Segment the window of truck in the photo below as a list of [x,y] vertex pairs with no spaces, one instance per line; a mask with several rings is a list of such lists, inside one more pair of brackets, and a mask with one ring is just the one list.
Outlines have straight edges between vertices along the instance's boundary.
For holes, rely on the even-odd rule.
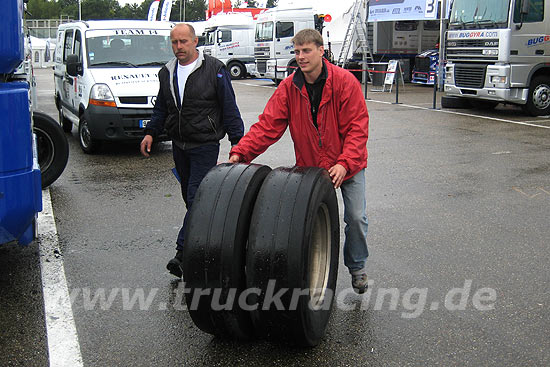
[[255,37],[255,41],[258,42],[273,41],[273,22],[269,21],[270,22],[266,22],[258,23],[256,26]]
[[[544,19],[544,0],[523,0],[525,1],[529,1],[529,12],[523,16],[523,23],[538,22],[542,22]],[[521,2],[516,0],[514,11],[514,23],[521,23],[521,12],[520,14],[521,6]]]

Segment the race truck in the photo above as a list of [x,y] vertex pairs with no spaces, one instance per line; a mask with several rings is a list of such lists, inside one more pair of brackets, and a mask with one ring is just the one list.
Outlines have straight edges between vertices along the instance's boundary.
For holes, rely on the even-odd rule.
[[550,2],[546,0],[502,0],[498,1],[476,0],[455,0],[452,7],[446,44],[445,93],[441,101],[443,107],[462,107],[465,102],[481,107],[492,108],[502,102],[520,105],[529,114],[535,116],[550,114]]
[[433,85],[436,77],[439,63],[439,53],[437,49],[428,50],[416,56],[413,70],[412,74],[412,78],[411,82],[416,84]]

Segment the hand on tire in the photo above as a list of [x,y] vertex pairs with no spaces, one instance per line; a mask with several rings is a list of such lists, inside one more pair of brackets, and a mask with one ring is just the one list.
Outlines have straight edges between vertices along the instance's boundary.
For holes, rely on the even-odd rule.
[[333,166],[328,170],[328,171],[332,180],[335,189],[339,188],[343,182],[344,179],[347,173],[347,169],[342,166],[343,165],[337,164]]
[[238,154],[235,154],[231,155],[229,159],[229,163],[237,163],[241,162],[241,158]]

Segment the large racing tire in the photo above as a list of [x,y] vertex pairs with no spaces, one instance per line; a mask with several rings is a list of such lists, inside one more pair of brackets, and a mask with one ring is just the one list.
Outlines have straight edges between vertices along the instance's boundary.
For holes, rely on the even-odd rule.
[[[189,214],[184,243],[183,268],[183,277],[185,282],[187,307],[193,321],[198,328],[206,332],[220,337],[245,340],[254,335],[249,312],[241,308],[240,297],[246,286],[245,271],[246,250],[250,220],[257,196],[263,181],[271,170],[268,166],[237,164],[221,164],[211,169],[200,184]],[[224,305],[223,309],[214,305]]]
[[550,77],[546,75],[540,75],[533,78],[530,85],[528,98],[527,102],[523,107],[524,111],[533,116],[539,116],[550,115]]
[[246,266],[248,289],[258,289],[258,294],[252,292],[248,303],[255,308],[251,310],[251,317],[256,333],[261,336],[306,346],[316,346],[324,336],[332,306],[337,277],[339,249],[339,222],[337,198],[328,172],[324,169],[309,167],[296,167],[292,168],[276,168],[266,178],[258,196],[251,221]]
[[50,185],[61,175],[65,168],[68,161],[69,153],[69,147],[67,139],[61,127],[56,121],[46,114],[37,111],[33,111],[33,131],[36,136],[37,142],[37,148],[38,160],[41,172],[41,185],[43,189]]
[[88,123],[84,116],[81,116],[78,129],[79,141],[80,146],[84,153],[91,154],[95,153],[98,151],[100,143],[97,139],[92,138]]

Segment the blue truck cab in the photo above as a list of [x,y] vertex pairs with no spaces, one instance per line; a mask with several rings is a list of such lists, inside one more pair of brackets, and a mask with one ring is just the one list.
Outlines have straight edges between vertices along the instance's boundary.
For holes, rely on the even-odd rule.
[[36,223],[38,212],[42,210],[41,179],[35,140],[33,136],[31,122],[31,114],[29,102],[29,84],[23,81],[13,80],[12,75],[24,58],[24,37],[22,25],[23,11],[23,0],[8,0],[2,4],[4,14],[0,27],[0,81],[0,138],[0,244],[16,241],[23,245],[29,244],[36,236]]

